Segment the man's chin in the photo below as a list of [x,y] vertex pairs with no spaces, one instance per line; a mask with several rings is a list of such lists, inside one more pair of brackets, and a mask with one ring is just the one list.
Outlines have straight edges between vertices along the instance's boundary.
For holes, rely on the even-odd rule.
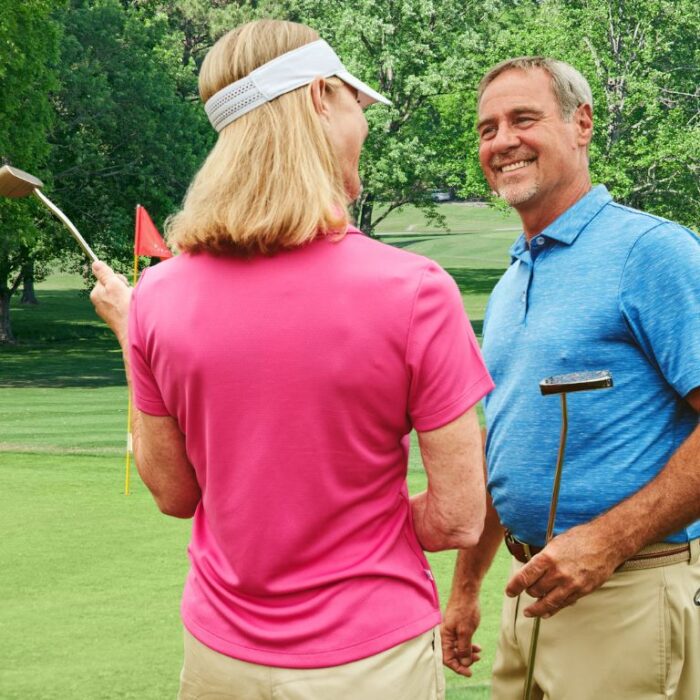
[[506,202],[510,207],[516,207],[525,204],[535,197],[538,191],[538,186],[534,184],[528,187],[505,187],[498,190],[497,191],[498,196]]

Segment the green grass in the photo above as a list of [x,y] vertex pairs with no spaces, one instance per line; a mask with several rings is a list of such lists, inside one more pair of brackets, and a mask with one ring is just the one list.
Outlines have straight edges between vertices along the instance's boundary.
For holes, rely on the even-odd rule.
[[[2,483],[0,574],[0,696],[3,700],[118,699],[160,700],[175,697],[181,660],[180,594],[187,566],[186,549],[190,524],[161,516],[143,485],[134,477],[130,497],[122,495],[127,394],[118,346],[95,316],[78,277],[58,273],[38,286],[39,307],[13,306],[13,328],[20,342],[14,347],[0,347],[0,476]],[[453,274],[463,292],[465,307],[479,333],[488,293],[508,261],[507,250],[516,233],[514,218],[478,206],[440,205],[454,231],[448,234],[432,231],[415,211],[407,210],[391,216],[379,230],[383,240],[435,258]],[[485,583],[482,595],[482,624],[476,638],[485,651],[470,680],[446,671],[449,700],[486,698],[497,632],[501,595],[507,575],[508,557],[501,551]],[[429,555],[443,604],[450,588],[454,552]],[[425,477],[414,440],[409,469],[409,488],[414,492],[425,487]]]

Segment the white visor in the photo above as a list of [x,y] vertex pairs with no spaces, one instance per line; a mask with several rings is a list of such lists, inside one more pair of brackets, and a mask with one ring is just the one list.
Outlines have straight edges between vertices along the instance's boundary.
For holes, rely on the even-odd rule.
[[378,101],[387,105],[392,104],[389,100],[349,73],[331,47],[322,39],[281,55],[256,69],[245,77],[227,86],[213,95],[205,104],[205,109],[212,126],[219,132],[230,123],[253,109],[282,95],[310,83],[317,77],[336,76],[357,90],[360,102],[363,107]]

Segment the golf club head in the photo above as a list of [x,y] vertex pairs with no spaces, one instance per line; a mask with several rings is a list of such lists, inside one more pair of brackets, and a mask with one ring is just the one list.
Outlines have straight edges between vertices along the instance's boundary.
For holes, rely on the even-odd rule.
[[23,171],[5,164],[0,169],[0,196],[15,198],[19,198],[31,195],[35,189],[43,188],[43,182],[37,178]]
[[592,371],[577,372],[554,376],[543,379],[539,384],[542,395],[558,394],[609,388],[613,386],[612,372],[606,370]]

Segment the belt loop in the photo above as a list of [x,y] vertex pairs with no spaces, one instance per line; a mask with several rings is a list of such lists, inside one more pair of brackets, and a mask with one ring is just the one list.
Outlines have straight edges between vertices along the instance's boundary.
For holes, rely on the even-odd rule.
[[700,538],[696,538],[689,541],[690,555],[689,564],[692,565],[700,560]]

